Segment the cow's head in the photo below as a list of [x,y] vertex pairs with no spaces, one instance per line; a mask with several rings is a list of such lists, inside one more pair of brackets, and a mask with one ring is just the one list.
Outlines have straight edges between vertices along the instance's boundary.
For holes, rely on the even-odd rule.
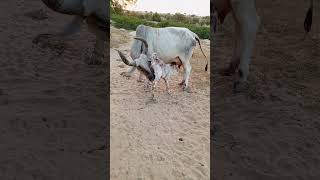
[[142,52],[139,57],[130,62],[124,55],[121,51],[117,50],[119,54],[120,57],[125,64],[129,66],[135,66],[141,72],[151,81],[153,81],[155,77],[153,68],[151,66],[151,59],[152,58],[148,57],[148,43],[142,38],[137,37],[133,38],[139,40],[143,42],[145,46],[145,48]]

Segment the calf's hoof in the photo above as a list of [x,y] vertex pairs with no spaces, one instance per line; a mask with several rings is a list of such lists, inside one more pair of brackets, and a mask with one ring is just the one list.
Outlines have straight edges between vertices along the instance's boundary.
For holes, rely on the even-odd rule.
[[233,86],[233,90],[234,94],[236,94],[247,91],[249,87],[249,86],[248,82],[244,81],[246,82],[235,81],[237,82],[234,82]]

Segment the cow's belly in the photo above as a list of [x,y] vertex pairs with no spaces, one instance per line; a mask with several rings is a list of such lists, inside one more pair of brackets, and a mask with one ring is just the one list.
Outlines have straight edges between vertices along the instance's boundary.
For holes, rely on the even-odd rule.
[[175,63],[175,64],[180,66],[181,64],[182,66],[182,63],[179,57],[175,57],[177,58],[166,59],[162,59],[164,63],[169,64]]
[[[159,58],[166,62],[172,62],[181,63],[179,57],[184,57],[188,55],[193,49],[196,46],[193,46],[193,44],[191,40],[182,40],[184,41],[180,43],[182,44],[163,42],[164,43],[152,44],[154,45],[150,48],[152,52],[156,52]],[[177,40],[172,41],[174,42],[179,42],[178,38]],[[180,45],[183,44],[183,46]]]

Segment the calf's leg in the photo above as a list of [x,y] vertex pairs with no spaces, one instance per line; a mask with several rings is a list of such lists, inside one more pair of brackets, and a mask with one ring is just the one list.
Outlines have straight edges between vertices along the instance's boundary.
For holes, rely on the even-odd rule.
[[167,94],[171,95],[170,94],[169,87],[168,78],[164,78],[164,79],[166,86],[166,90]]
[[152,98],[154,98],[155,94],[155,90],[157,83],[156,79],[155,81],[153,81],[152,94]]

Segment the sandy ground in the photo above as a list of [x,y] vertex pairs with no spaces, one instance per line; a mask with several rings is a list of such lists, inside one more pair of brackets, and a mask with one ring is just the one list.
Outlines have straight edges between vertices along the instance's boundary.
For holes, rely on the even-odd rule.
[[[232,48],[232,27],[233,23],[231,15],[227,18],[225,24],[219,27],[218,32],[211,43],[213,44],[213,58],[212,62],[213,74],[213,114],[214,126],[211,132],[213,143],[213,160],[212,171],[216,180],[274,180],[304,180],[319,179],[320,159],[319,155],[320,151],[320,69],[320,17],[318,13],[314,13],[314,24],[311,34],[313,41],[308,38],[304,42],[299,41],[303,36],[303,22],[308,5],[308,1],[288,0],[280,1],[258,0],[257,5],[264,29],[259,32],[257,39],[256,48],[252,61],[250,79],[250,90],[237,96],[232,93],[232,87],[233,77],[222,77],[218,74],[218,70],[227,66],[231,58]],[[316,3],[315,12],[319,12],[320,4]]]
[[0,179],[6,180],[13,179],[29,180],[33,179],[60,180],[72,180],[105,179],[107,175],[105,146],[106,138],[106,70],[105,66],[89,66],[83,62],[87,53],[91,52],[94,41],[94,36],[90,34],[85,26],[79,36],[73,40],[63,42],[55,40],[50,43],[43,42],[40,46],[32,43],[33,38],[40,33],[57,32],[70,20],[70,16],[58,14],[50,10],[39,0],[24,1],[18,0],[2,0],[0,4],[0,108]]
[[[182,78],[183,67],[178,74],[172,77],[170,84],[172,92],[171,96],[167,95],[165,91],[165,84],[161,81],[155,95],[156,101],[154,102],[150,101],[151,93],[144,88],[144,83],[137,82],[138,76],[138,72],[134,72],[134,76],[128,79],[120,75],[121,72],[127,71],[128,67],[120,59],[115,49],[123,50],[128,56],[133,37],[132,35],[125,31],[111,28],[111,37],[110,63],[111,71],[110,99],[111,109],[111,143],[110,147],[111,159],[111,179],[115,180],[132,179],[192,179],[196,180],[205,179],[209,179],[210,156],[209,119],[209,73],[204,71],[206,62],[197,45],[192,60],[191,86],[193,93],[183,92],[178,85]],[[206,55],[210,55],[209,50],[210,44],[202,40],[202,46]]]

